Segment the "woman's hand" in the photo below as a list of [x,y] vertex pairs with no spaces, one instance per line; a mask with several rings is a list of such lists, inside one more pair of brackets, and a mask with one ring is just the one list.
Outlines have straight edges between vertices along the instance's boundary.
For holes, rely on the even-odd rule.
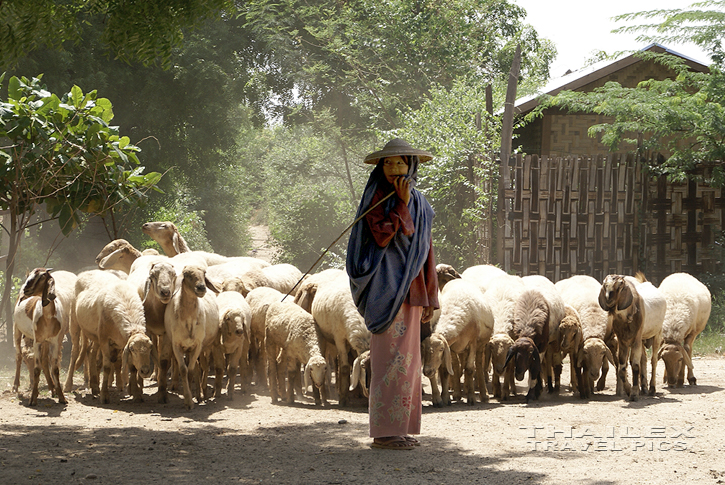
[[397,195],[404,203],[407,206],[410,200],[411,195],[410,182],[407,178],[403,176],[398,176],[393,182],[394,187]]
[[435,310],[433,306],[423,307],[423,309],[421,318],[421,322],[425,323],[430,321],[432,318]]

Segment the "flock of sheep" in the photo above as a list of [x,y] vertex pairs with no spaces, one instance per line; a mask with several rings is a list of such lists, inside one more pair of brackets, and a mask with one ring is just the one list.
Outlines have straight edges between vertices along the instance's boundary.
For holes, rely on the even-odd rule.
[[[95,259],[99,269],[76,274],[42,268],[33,269],[21,289],[13,317],[16,364],[14,391],[18,391],[22,361],[29,367],[31,390],[29,405],[36,405],[41,371],[58,402],[65,403],[64,393],[73,390],[75,374],[82,366],[84,383],[104,403],[110,402],[109,388],[115,379],[116,389],[128,392],[135,402],[143,400],[144,378],[158,381],[157,401],[168,402],[168,387],[181,392],[187,409],[210,397],[221,398],[226,380],[226,396],[232,400],[237,382],[242,393],[252,381],[259,390],[268,388],[272,402],[291,402],[311,387],[316,405],[327,405],[334,372],[336,396],[341,406],[349,405],[351,391],[367,393],[370,334],[353,302],[346,272],[332,268],[303,278],[301,271],[290,264],[272,265],[256,258],[224,256],[190,249],[171,222],[151,222],[143,225],[143,232],[159,243],[166,256],[152,250],[140,252],[123,239],[110,242]],[[692,341],[706,327],[712,299],[706,287],[690,274],[678,273],[668,276],[657,289],[640,274],[632,276],[608,275],[602,283],[581,274],[555,283],[542,276],[514,277],[491,265],[474,266],[460,273],[447,264],[437,266],[441,307],[433,317],[431,335],[422,341],[423,373],[430,379],[433,406],[441,406],[465,395],[468,404],[489,399],[489,389],[501,401],[516,393],[515,381],[528,376],[527,400],[539,398],[545,383],[550,393],[559,391],[563,358],[569,356],[572,388],[584,399],[603,389],[610,362],[617,371],[617,394],[636,399],[640,392],[654,394],[657,360],[664,360],[666,382],[671,386],[683,386],[686,367],[689,384],[696,384],[692,363]],[[71,343],[71,357],[65,383],[60,382],[61,351],[67,334]],[[651,376],[648,382],[645,347],[652,347]],[[208,385],[213,370],[213,388]]]

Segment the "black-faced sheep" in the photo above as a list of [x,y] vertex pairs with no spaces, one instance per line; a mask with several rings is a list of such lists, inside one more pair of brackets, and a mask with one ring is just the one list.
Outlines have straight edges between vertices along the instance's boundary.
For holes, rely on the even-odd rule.
[[442,290],[449,281],[456,279],[460,279],[461,275],[457,272],[453,266],[446,264],[438,264],[436,267],[436,271],[438,283],[439,290]]
[[[493,316],[480,291],[474,284],[460,279],[455,279],[448,282],[441,291],[440,296],[441,313],[431,336],[423,341],[423,372],[430,379],[433,395],[433,404],[438,407],[449,404],[448,380],[452,370],[451,354],[457,354],[464,368],[465,382],[467,393],[467,403],[472,406],[475,402],[474,372],[479,371],[480,394],[482,402],[488,401],[488,394],[484,384],[482,363],[477,361],[483,356],[477,349],[485,347],[493,332]],[[439,392],[436,380],[436,374],[440,377],[441,389]]]
[[504,366],[508,365],[511,360],[514,364],[514,372],[516,380],[523,380],[525,372],[529,372],[529,390],[526,397],[527,402],[532,399],[538,399],[543,388],[542,381],[542,355],[546,352],[549,342],[549,332],[550,312],[548,303],[543,294],[538,289],[528,288],[521,293],[514,309],[514,325],[513,329],[515,340],[508,352]]
[[[265,346],[268,357],[268,374],[270,394],[273,404],[278,401],[278,388],[286,388],[286,403],[293,403],[295,382],[299,378],[300,363],[305,366],[305,387],[310,380],[313,385],[313,392],[316,405],[327,405],[326,385],[327,362],[323,355],[324,342],[315,321],[310,314],[291,301],[279,302],[269,304],[266,316]],[[288,383],[284,386],[277,382],[281,374],[277,368],[278,363],[286,367]]]
[[688,368],[688,381],[690,385],[696,385],[696,379],[693,372],[692,355],[692,345],[698,334],[704,330],[710,315],[711,307],[711,295],[707,287],[694,277],[686,273],[674,273],[663,280],[659,287],[667,302],[667,308],[663,324],[663,344],[658,353],[658,357],[664,361],[665,367],[665,381],[669,387],[681,387],[684,383],[684,368]]
[[49,382],[49,387],[60,403],[66,403],[59,377],[59,367],[61,363],[62,341],[70,326],[71,312],[74,302],[74,288],[76,277],[72,272],[58,271],[51,275],[51,269],[36,268],[30,274],[21,288],[14,312],[14,340],[16,352],[16,370],[13,391],[18,391],[22,356],[22,336],[32,339],[34,360],[31,393],[29,404],[32,406],[37,405],[38,391],[41,370],[53,380]]
[[560,378],[562,370],[562,365],[563,357],[559,346],[560,340],[559,324],[565,315],[565,305],[563,300],[555,285],[547,278],[541,275],[530,275],[522,278],[523,281],[527,288],[537,289],[545,297],[549,310],[549,343],[546,353],[541,357],[544,357],[543,367],[547,385],[548,392],[558,392],[560,388]]

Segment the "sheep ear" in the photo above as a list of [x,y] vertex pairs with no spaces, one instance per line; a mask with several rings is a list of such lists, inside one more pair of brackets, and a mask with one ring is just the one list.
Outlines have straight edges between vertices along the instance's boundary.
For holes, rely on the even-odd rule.
[[449,375],[453,375],[454,374],[452,366],[452,359],[451,354],[450,347],[447,341],[444,337],[443,339],[444,347],[444,360],[446,367],[446,369]]
[[624,310],[631,306],[634,298],[633,291],[636,291],[628,285],[625,285],[620,291],[618,296],[617,307],[618,310]]
[[614,367],[617,368],[617,365],[615,361],[612,353],[608,346],[607,347],[605,343],[604,347],[604,351],[607,358]]
[[690,370],[690,371],[694,370],[694,368],[692,362],[689,355],[686,350],[682,344],[678,344],[679,347],[686,365]]
[[151,278],[147,278],[145,282],[143,293],[142,303],[145,303],[149,293],[151,285]]
[[537,349],[534,349],[532,353],[532,364],[529,370],[530,375],[534,376],[538,379],[540,378],[542,366],[541,365],[541,357]]
[[124,348],[122,355],[122,374],[125,375],[128,373],[128,362],[130,353],[129,344],[128,342]]
[[158,352],[157,347],[156,345],[152,345],[151,352],[151,359],[153,364],[157,366],[160,366]]
[[100,269],[105,269],[111,266],[116,263],[123,253],[126,248],[117,249],[105,257],[97,264]]
[[179,234],[175,231],[172,237],[172,243],[173,247],[177,254],[180,253]]
[[360,356],[355,358],[353,363],[352,374],[352,378],[351,376],[349,391],[353,391],[357,386],[360,381],[361,367],[361,363]]
[[212,290],[214,293],[218,294],[221,292],[220,291],[205,275],[205,285],[206,285],[208,289]]
[[609,312],[609,307],[607,304],[605,288],[606,287],[602,286],[599,293],[598,302],[600,306],[605,312]]
[[512,347],[511,346],[507,352],[507,353],[504,365],[504,368],[508,367],[509,363],[513,357],[515,353],[515,349]]
[[56,296],[55,291],[55,285],[54,280],[48,272],[47,280],[43,290],[41,302],[43,307],[47,306],[51,301],[55,300]]
[[577,356],[576,367],[580,368],[583,366],[584,362],[584,355],[583,351],[580,350]]
[[309,388],[311,381],[311,367],[309,363],[305,365],[304,376],[304,393],[306,393]]

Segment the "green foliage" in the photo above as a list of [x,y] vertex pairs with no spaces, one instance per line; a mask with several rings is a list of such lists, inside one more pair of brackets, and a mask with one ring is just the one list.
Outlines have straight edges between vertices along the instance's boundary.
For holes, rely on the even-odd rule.
[[[478,243],[476,227],[489,217],[486,209],[495,193],[483,190],[486,181],[490,181],[495,173],[492,153],[500,146],[501,121],[486,112],[485,99],[485,87],[458,79],[450,90],[439,87],[434,88],[419,110],[408,110],[400,116],[405,127],[393,133],[417,147],[427,149],[436,155],[433,160],[422,165],[419,174],[419,188],[431,203],[436,213],[436,218],[433,227],[435,247],[439,261],[463,268],[479,263],[476,252]],[[481,127],[477,126],[476,119],[478,114],[481,118]],[[385,138],[393,138],[392,133]]]
[[7,0],[0,3],[0,44],[3,48],[0,52],[0,65],[11,65],[30,52],[43,47],[59,49],[66,43],[87,41],[83,34],[85,24],[97,19],[103,22],[102,42],[111,54],[125,61],[138,60],[147,65],[158,62],[169,68],[172,49],[180,45],[184,37],[183,29],[197,26],[206,19],[220,16],[223,12],[235,10],[231,0],[179,0],[159,2],[147,1],[132,1],[72,0],[65,2],[45,0]]
[[144,199],[144,192],[156,186],[160,179],[160,173],[144,174],[136,154],[139,150],[124,136],[120,136],[117,128],[108,124],[114,116],[109,99],[97,97],[96,90],[85,94],[75,85],[62,99],[47,91],[41,84],[40,78],[12,77],[8,81],[8,101],[0,103],[0,137],[10,141],[0,152],[0,207],[10,210],[11,217],[21,217],[25,214],[32,214],[38,205],[44,203],[51,218],[59,220],[63,233],[67,235],[79,223],[79,212],[104,215],[118,206],[135,204]]
[[641,41],[676,43],[686,41],[694,42],[710,53],[713,62],[708,73],[692,72],[684,60],[673,55],[649,52],[636,54],[646,61],[657,62],[667,67],[673,74],[670,78],[660,81],[651,79],[643,81],[633,88],[626,88],[615,82],[610,82],[590,93],[564,91],[542,103],[536,115],[548,107],[556,106],[574,112],[591,112],[611,117],[612,121],[592,126],[589,131],[589,136],[601,136],[601,141],[613,151],[628,150],[643,154],[652,153],[667,153],[667,161],[651,168],[656,174],[666,174],[672,180],[682,181],[688,178],[698,165],[716,163],[712,183],[722,185],[724,178],[722,164],[725,159],[725,58],[722,45],[725,29],[725,1],[709,1],[691,5],[689,10],[684,9],[647,11],[619,16],[617,20],[663,19],[659,22],[618,28],[619,32],[650,32],[637,38]]

